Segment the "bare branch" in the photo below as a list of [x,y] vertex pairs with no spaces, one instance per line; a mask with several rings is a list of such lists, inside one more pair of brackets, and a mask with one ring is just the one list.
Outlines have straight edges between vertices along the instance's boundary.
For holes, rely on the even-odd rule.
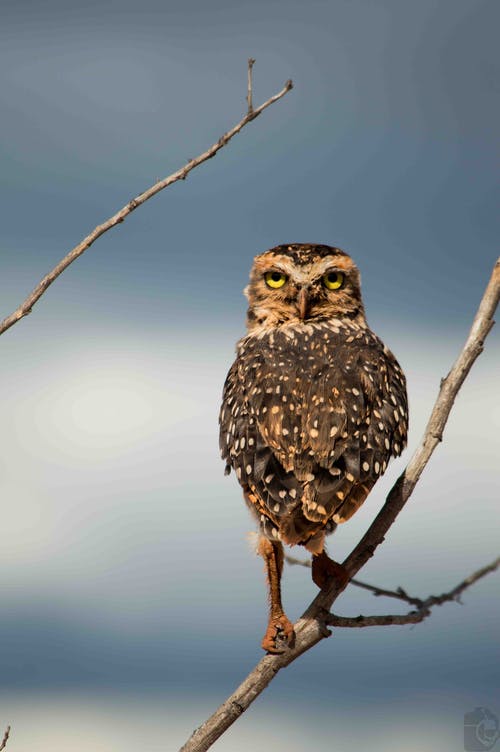
[[460,583],[452,590],[439,596],[430,596],[421,604],[426,607],[431,607],[435,605],[440,605],[446,602],[453,601],[460,601],[461,594],[469,587],[488,574],[497,570],[500,566],[500,556],[491,563],[471,574]]
[[[384,506],[360,542],[342,564],[352,576],[364,566],[384,537],[411,494],[421,474],[440,440],[456,396],[472,365],[482,351],[484,341],[493,325],[493,317],[500,295],[500,258],[496,264],[482,299],[471,330],[463,349],[447,377],[442,381],[440,391],[425,432],[420,444],[404,472],[391,490]],[[277,673],[330,634],[328,627],[329,611],[333,603],[348,584],[332,583],[329,589],[320,593],[313,601],[295,625],[295,644],[280,654],[264,656],[233,694],[195,731],[182,748],[180,752],[206,752],[212,745],[242,714],[269,684]],[[463,582],[451,592],[457,597],[463,590]],[[471,576],[474,582],[482,575],[477,573]],[[485,574],[493,570],[490,565],[484,569]],[[423,607],[430,608],[424,602]]]
[[352,578],[349,584],[353,584],[357,587],[370,591],[375,597],[387,597],[397,599],[418,607],[421,607],[422,601],[418,598],[410,596],[400,585],[396,590],[392,590],[378,587],[379,586],[372,585],[358,579]]
[[11,729],[10,725],[8,725],[4,734],[3,739],[0,745],[0,751],[6,748],[7,743],[9,738]]
[[330,635],[327,625],[344,628],[358,628],[376,626],[405,625],[419,623],[430,615],[432,607],[447,602],[456,601],[461,593],[480,579],[500,567],[500,556],[490,564],[476,571],[450,591],[439,596],[431,596],[420,602],[420,606],[415,610],[403,615],[378,615],[351,617],[345,617],[329,614],[318,615],[316,619],[306,619],[302,617],[296,625],[296,639],[294,647],[280,655],[266,655],[238,688],[205,723],[196,730],[186,744],[182,747],[181,752],[205,752],[238,718],[262,692],[281,669],[287,666],[322,639]]
[[377,626],[404,625],[419,623],[432,613],[430,610],[424,610],[420,609],[401,615],[376,615],[366,616],[360,615],[357,617],[346,617],[330,614],[326,621],[328,625],[343,628],[359,628]]
[[[398,587],[397,590],[391,590],[372,585],[358,579],[352,578],[348,584],[370,591],[374,596],[379,597],[383,596],[402,600],[412,605],[420,607],[422,603],[421,599],[412,597],[401,587]],[[301,559],[285,554],[284,558],[287,563],[291,565],[298,565],[306,568],[311,569],[311,561]]]
[[253,66],[255,63],[255,59],[249,57],[248,62],[248,74],[247,91],[247,103],[248,107],[247,112],[250,116],[253,112],[253,91],[252,72]]
[[500,556],[491,563],[473,573],[451,590],[438,596],[429,596],[426,600],[413,599],[419,603],[417,610],[401,615],[381,615],[349,617],[338,616],[330,613],[325,622],[330,626],[354,628],[380,626],[414,624],[421,622],[431,614],[431,607],[452,601],[459,602],[460,594],[486,575],[497,570],[500,565]]
[[[68,266],[79,257],[102,235],[123,221],[127,216],[153,196],[179,180],[185,180],[189,173],[204,162],[210,159],[249,123],[257,117],[266,109],[287,94],[293,87],[293,82],[289,79],[281,90],[255,109],[249,107],[247,114],[230,130],[223,135],[209,148],[199,156],[190,160],[181,168],[167,177],[158,181],[148,189],[131,200],[121,209],[103,223],[99,225],[65,256],[38,284],[31,293],[17,309],[0,323],[0,335],[24,317],[29,314],[34,306],[47,289]],[[255,60],[250,64],[249,60],[249,106],[251,103],[251,69]]]

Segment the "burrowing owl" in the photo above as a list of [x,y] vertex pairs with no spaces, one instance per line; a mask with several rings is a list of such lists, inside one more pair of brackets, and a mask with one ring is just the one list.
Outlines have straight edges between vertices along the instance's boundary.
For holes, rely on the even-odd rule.
[[303,545],[312,555],[312,578],[319,587],[325,587],[328,578],[341,570],[324,552],[324,536],[351,517],[366,498],[378,478],[384,473],[391,458],[400,454],[406,443],[408,418],[405,376],[393,355],[367,325],[362,302],[359,271],[349,256],[338,248],[323,245],[297,244],[278,246],[255,257],[246,293],[248,299],[247,334],[237,345],[237,355],[225,382],[220,419],[220,441],[227,472],[234,468],[248,504],[260,525],[259,551],[266,563],[270,595],[270,618],[262,646],[271,653],[279,650],[278,639],[293,640],[293,627],[282,609],[280,587],[283,558],[283,543]]

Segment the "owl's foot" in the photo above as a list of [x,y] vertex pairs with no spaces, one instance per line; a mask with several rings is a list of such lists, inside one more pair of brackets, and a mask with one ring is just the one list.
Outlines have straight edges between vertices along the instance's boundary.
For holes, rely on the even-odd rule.
[[262,648],[269,653],[278,654],[283,652],[287,644],[289,647],[293,645],[295,635],[293,625],[283,612],[281,615],[271,616],[268,625],[265,635],[261,643]]
[[350,576],[342,565],[329,558],[325,551],[312,557],[312,578],[315,584],[322,590],[326,590],[331,583],[332,578],[343,588],[349,582]]

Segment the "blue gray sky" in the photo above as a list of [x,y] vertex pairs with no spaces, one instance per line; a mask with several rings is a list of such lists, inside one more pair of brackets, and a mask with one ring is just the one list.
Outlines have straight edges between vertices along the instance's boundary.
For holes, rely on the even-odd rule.
[[[96,244],[54,284],[28,318],[2,336],[1,492],[4,505],[0,571],[0,725],[13,724],[12,749],[79,750],[77,736],[103,752],[135,743],[154,749],[176,749],[258,660],[266,613],[262,566],[246,540],[252,528],[234,478],[224,478],[218,454],[216,421],[222,383],[243,327],[245,304],[242,292],[254,254],[281,242],[335,243],[351,253],[361,269],[368,320],[397,355],[408,375],[411,413],[410,452],[418,442],[439,384],[461,347],[498,251],[498,3],[481,0],[332,0],[328,2],[169,2],[31,3],[3,2],[0,32],[0,297],[6,316],[69,249],[126,201],[203,150],[240,118],[245,108],[246,59],[254,56],[255,102],[263,101],[292,77],[296,88],[187,179],[160,194]],[[492,577],[466,595],[463,606],[444,606],[426,623],[417,627],[340,632],[285,671],[218,748],[248,751],[262,738],[289,752],[317,743],[332,749],[460,750],[463,713],[483,704],[499,714],[498,578]],[[445,440],[383,547],[365,571],[365,578],[390,587],[402,584],[417,595],[442,591],[498,554],[499,340],[495,330],[455,405]],[[341,559],[368,526],[406,458],[393,465],[360,512],[331,539],[330,552]],[[316,592],[306,571],[295,568],[285,572],[285,597],[291,617],[297,617]],[[339,613],[384,612],[393,606],[353,590],[338,603]]]

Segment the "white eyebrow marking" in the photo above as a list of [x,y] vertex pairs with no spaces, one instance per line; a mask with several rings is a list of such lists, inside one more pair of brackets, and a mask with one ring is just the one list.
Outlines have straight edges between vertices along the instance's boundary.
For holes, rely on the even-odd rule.
[[350,272],[336,265],[333,257],[322,259],[311,264],[300,266],[292,262],[289,258],[283,256],[279,256],[270,260],[270,264],[267,271],[275,270],[286,275],[295,282],[301,284],[307,284],[312,282],[329,271],[340,272],[346,276],[348,276]]

